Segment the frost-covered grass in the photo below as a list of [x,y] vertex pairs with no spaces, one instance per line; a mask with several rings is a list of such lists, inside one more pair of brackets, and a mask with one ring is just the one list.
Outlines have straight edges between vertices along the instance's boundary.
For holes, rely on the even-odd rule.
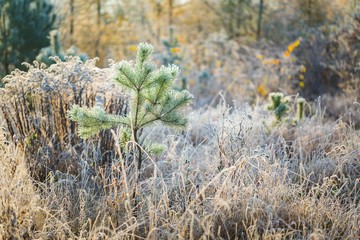
[[[301,124],[295,125],[287,123],[273,124],[273,115],[266,110],[266,103],[261,101],[256,105],[251,106],[243,104],[229,108],[221,97],[217,105],[198,108],[189,113],[190,123],[187,131],[175,132],[163,127],[156,126],[142,133],[152,140],[167,145],[167,151],[162,155],[155,157],[149,154],[143,165],[140,183],[135,185],[133,161],[122,161],[121,145],[112,145],[112,154],[102,159],[101,143],[97,138],[119,138],[122,129],[117,129],[84,142],[63,141],[64,147],[57,149],[45,165],[46,175],[42,180],[31,179],[33,161],[41,161],[37,154],[56,145],[55,136],[46,144],[46,134],[40,130],[52,129],[56,133],[56,128],[46,128],[46,121],[42,122],[36,140],[31,131],[25,132],[31,135],[17,137],[9,136],[7,117],[1,118],[3,128],[0,135],[0,238],[85,239],[280,239],[356,239],[360,234],[360,209],[359,205],[360,189],[360,133],[354,126],[339,119],[333,120],[324,117],[324,109],[318,104],[310,104],[313,110],[311,116],[307,116]],[[45,73],[51,75],[50,71],[35,69],[22,76],[22,82],[41,78]],[[33,113],[29,126],[40,121]],[[39,110],[39,117],[46,117],[48,112]],[[76,68],[87,72],[95,67],[91,66],[84,70],[80,65]],[[65,65],[62,69],[70,69],[71,61]],[[67,136],[68,127],[62,130],[63,136]],[[112,76],[104,70],[104,79]],[[77,163],[77,172],[71,169]],[[96,103],[106,105],[107,100]],[[7,104],[6,99],[2,96],[2,102]],[[18,129],[19,125],[14,124],[13,128]],[[90,81],[98,81],[90,76]],[[136,202],[132,196],[135,191]],[[38,144],[33,150],[32,144]]]

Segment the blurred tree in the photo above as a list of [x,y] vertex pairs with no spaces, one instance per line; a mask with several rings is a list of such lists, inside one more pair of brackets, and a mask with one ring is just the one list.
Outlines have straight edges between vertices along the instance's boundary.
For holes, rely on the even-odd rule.
[[79,57],[80,60],[84,62],[88,60],[88,56],[86,54],[82,53],[78,53],[77,47],[73,46],[65,51],[62,48],[59,38],[59,34],[57,30],[54,30],[50,32],[50,46],[41,49],[39,54],[37,55],[36,59],[39,63],[43,63],[48,66],[53,65],[51,64],[57,63],[50,57],[54,57],[56,56],[63,61],[67,60],[66,59],[66,56],[75,56]]
[[218,32],[221,28],[221,24],[219,22],[219,18],[211,8],[207,7],[203,0],[191,0],[181,5],[175,9],[174,14],[176,17],[175,27],[177,27],[176,31],[174,36],[181,39],[183,45],[184,43],[198,45],[206,39],[208,35],[214,32]]
[[346,25],[345,19],[352,15],[350,0],[296,0],[292,1],[284,0],[277,0],[275,1],[264,1],[266,11],[264,13],[262,27],[262,35],[268,39],[281,44],[286,44],[300,36],[308,36],[318,32],[328,33],[339,27]]
[[320,25],[324,23],[328,20],[328,14],[330,10],[330,5],[331,5],[333,1],[331,0],[296,0],[297,6],[300,11],[302,16],[307,24],[311,26],[316,26]]
[[99,57],[100,61],[99,65],[104,66],[106,63],[106,59],[115,57],[118,58],[120,53],[119,49],[129,37],[127,30],[125,14],[130,14],[130,9],[127,13],[124,9],[130,4],[128,0],[121,1],[103,0],[69,0],[56,2],[56,7],[60,17],[59,31],[61,36],[61,41],[63,44],[65,49],[75,45],[82,52],[84,52],[91,57]]
[[244,34],[247,35],[251,32],[255,32],[251,23],[253,18],[254,8],[251,0],[225,0],[221,1],[207,0],[202,0],[209,8],[213,10],[218,17],[221,23],[229,38],[232,39],[238,37]]
[[[179,13],[178,9],[182,7],[184,1],[176,0],[149,0],[147,5],[145,4],[142,9],[147,11],[142,11],[142,25],[146,25],[152,38],[156,40],[159,44],[163,37],[171,38],[173,34],[175,29],[175,25],[177,25],[178,21]],[[156,26],[156,29],[153,27]],[[149,9],[152,11],[148,11]]]
[[10,73],[13,69],[22,67],[21,62],[30,62],[34,60],[40,49],[49,45],[49,40],[48,36],[54,25],[55,16],[52,12],[53,6],[45,0],[0,0],[0,7],[1,11],[0,16],[0,75],[2,76]]

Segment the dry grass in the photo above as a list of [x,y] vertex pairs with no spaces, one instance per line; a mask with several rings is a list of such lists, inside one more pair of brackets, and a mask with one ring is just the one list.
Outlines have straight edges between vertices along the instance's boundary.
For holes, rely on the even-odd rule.
[[[108,113],[126,114],[127,101],[122,91],[115,91],[111,82],[113,67],[101,69],[95,67],[95,59],[83,64],[74,57],[66,62],[58,62],[47,69],[31,65],[28,72],[16,72],[6,77],[7,87],[1,90],[0,171],[0,239],[357,239],[360,235],[360,157],[359,106],[352,102],[359,102],[359,79],[354,75],[343,90],[346,95],[325,95],[321,102],[308,103],[308,115],[300,125],[286,123],[274,124],[273,117],[266,109],[262,94],[256,92],[261,83],[270,91],[281,88],[288,93],[295,91],[293,82],[283,83],[285,76],[298,72],[298,66],[282,59],[280,63],[288,69],[282,74],[277,64],[268,66],[258,59],[260,53],[265,58],[281,58],[282,50],[264,44],[261,52],[254,48],[240,47],[234,42],[227,45],[225,41],[212,42],[211,37],[206,46],[214,50],[206,52],[202,59],[193,58],[193,63],[200,68],[191,70],[189,76],[198,80],[189,88],[197,97],[197,107],[190,115],[190,126],[187,132],[176,132],[157,126],[142,132],[151,141],[165,144],[168,150],[161,156],[146,155],[140,181],[137,185],[134,164],[129,155],[125,156],[119,143],[122,128],[104,132],[85,142],[78,138],[76,125],[68,119],[67,110],[74,104],[92,107],[103,106]],[[219,94],[218,88],[226,90],[227,95]],[[221,58],[223,52],[230,53]]]
[[191,116],[191,124],[186,134],[175,134],[167,129],[156,127],[148,131],[152,140],[168,145],[168,151],[160,157],[149,156],[145,163],[142,179],[136,190],[138,206],[134,206],[130,195],[135,187],[131,165],[127,166],[122,160],[119,146],[115,146],[113,157],[110,164],[93,167],[91,172],[87,166],[82,166],[79,176],[59,171],[50,172],[42,183],[30,179],[24,156],[20,148],[2,138],[0,145],[1,156],[0,209],[1,217],[0,238],[83,239],[311,239],[356,239],[360,234],[360,209],[359,205],[360,189],[360,132],[342,121],[326,121],[320,108],[316,109],[314,116],[306,119],[300,126],[290,127],[286,123],[271,127],[269,114],[263,106],[228,109],[224,103],[215,108],[208,107],[194,111]]
[[36,223],[34,220],[38,214],[41,208],[39,194],[37,193],[33,183],[28,173],[23,153],[12,144],[10,144],[5,140],[3,131],[1,131],[0,140],[0,197],[0,239],[17,239],[26,238],[33,236],[32,232]]
[[[206,41],[194,42],[188,46],[190,50],[181,62],[190,90],[196,97],[195,109],[189,114],[190,126],[187,132],[176,132],[157,126],[142,132],[149,140],[167,145],[167,151],[159,157],[146,154],[139,184],[131,156],[123,153],[118,143],[122,128],[106,131],[87,141],[78,138],[76,125],[68,119],[67,112],[73,104],[91,107],[98,105],[110,113],[125,114],[127,110],[127,97],[110,82],[113,72],[112,67],[101,69],[95,67],[95,59],[84,63],[73,57],[66,62],[59,61],[47,69],[34,65],[26,72],[15,71],[4,79],[8,82],[5,89],[0,89],[0,239],[349,239],[360,239],[360,107],[359,103],[360,83],[358,71],[359,50],[358,41],[360,21],[355,19],[357,25],[327,41],[322,38],[304,41],[298,49],[304,49],[288,58],[283,55],[287,47],[260,41],[250,48],[215,34],[209,36]],[[274,124],[272,115],[266,109],[265,96],[272,91],[281,91],[294,97],[297,92],[313,97],[319,86],[337,89],[323,96],[320,102],[309,103],[308,116],[298,125],[286,123]],[[324,46],[336,46],[341,43],[334,54],[327,55]],[[305,86],[299,87],[299,74],[305,74]],[[318,66],[321,58],[327,61],[328,65]],[[301,64],[305,64],[308,71],[301,71]],[[227,94],[218,94],[221,88]],[[283,36],[274,30],[275,36]]]
[[[67,117],[67,112],[73,104],[90,107],[97,105],[102,106],[108,112],[119,114],[124,114],[127,108],[126,97],[118,98],[123,93],[115,90],[109,91],[113,85],[108,81],[108,77],[111,73],[111,68],[101,69],[95,67],[96,59],[83,63],[78,58],[69,58],[67,62],[62,62],[56,58],[57,63],[46,69],[37,65],[28,65],[29,72],[16,71],[3,79],[7,82],[5,89],[0,89],[2,96],[0,100],[2,116],[5,122],[9,136],[14,143],[24,150],[30,168],[31,174],[35,179],[43,181],[49,172],[56,170],[66,173],[79,174],[81,167],[80,154],[88,156],[82,159],[88,162],[104,163],[111,160],[114,142],[109,131],[102,133],[98,140],[84,143],[77,135],[77,125]],[[92,145],[99,145],[96,152],[92,151]],[[89,149],[84,151],[85,147]]]

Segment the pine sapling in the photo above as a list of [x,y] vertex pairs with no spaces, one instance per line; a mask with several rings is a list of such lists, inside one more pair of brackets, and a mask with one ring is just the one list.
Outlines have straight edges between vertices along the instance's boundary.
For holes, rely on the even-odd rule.
[[288,105],[288,99],[284,97],[283,93],[275,92],[276,93],[271,93],[269,94],[269,98],[271,102],[271,105],[268,106],[268,110],[273,111],[274,114],[276,119],[276,122],[280,122],[285,115],[289,108]]
[[301,97],[297,99],[297,111],[296,118],[298,122],[302,121],[303,120],[305,115],[305,111],[304,107],[306,102],[304,98]]
[[[131,139],[136,145],[135,153],[137,161],[137,167],[140,172],[143,159],[142,149],[151,149],[151,146],[142,146],[142,141],[139,140],[140,134],[143,128],[150,126],[156,123],[161,123],[168,126],[178,128],[182,128],[186,127],[188,120],[181,111],[185,107],[193,102],[193,97],[187,90],[178,91],[174,90],[173,85],[179,75],[180,71],[178,67],[174,65],[164,66],[157,68],[151,58],[153,50],[153,46],[146,43],[140,43],[137,52],[136,62],[122,61],[116,65],[116,72],[114,80],[118,85],[129,92],[130,96],[130,110],[126,116],[121,116],[108,114],[102,109],[98,107],[92,109],[73,106],[69,113],[72,120],[78,122],[79,126],[79,134],[84,140],[96,134],[101,130],[122,126],[132,133]],[[154,152],[159,151],[159,146],[154,143]]]
[[[306,101],[304,98],[300,97],[296,98],[296,116],[293,110],[295,110],[295,107],[290,107],[291,97],[289,96],[284,96],[283,93],[276,92],[274,93],[270,93],[269,95],[269,99],[271,103],[267,108],[269,110],[275,115],[275,120],[274,124],[280,123],[281,121],[289,123],[294,126],[300,124],[300,122],[304,119],[305,115],[305,105]],[[290,115],[294,117],[292,117],[288,116]]]

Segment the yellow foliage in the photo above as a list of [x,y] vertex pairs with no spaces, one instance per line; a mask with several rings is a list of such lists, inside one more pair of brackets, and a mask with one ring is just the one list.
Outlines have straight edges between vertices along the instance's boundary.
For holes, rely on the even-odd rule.
[[174,47],[170,49],[170,52],[174,54],[178,53],[182,50],[180,49],[182,48]]
[[299,78],[298,76],[299,80],[303,81],[304,79],[304,75],[303,74],[299,74]]
[[289,57],[294,50],[299,46],[301,42],[299,38],[298,40],[297,40],[289,45],[288,45],[286,53],[285,51],[285,56],[288,57]]
[[297,40],[288,46],[288,50],[290,53],[296,48],[300,45],[300,40]]
[[137,46],[135,45],[130,45],[129,47],[128,45],[128,50],[134,52],[138,51],[137,50]]
[[263,58],[263,55],[259,54],[255,56],[257,57],[256,58],[260,59],[258,60],[263,60],[264,56]]
[[299,82],[299,86],[302,90],[305,86],[305,83],[302,81]]
[[277,59],[266,59],[261,62],[265,65],[267,64],[274,65],[279,65],[280,61]]
[[299,71],[302,73],[306,73],[307,71],[306,67],[303,65],[301,65]]
[[257,93],[261,95],[262,96],[266,96],[267,95],[267,91],[264,86],[263,84],[260,84],[258,88],[257,89]]
[[186,41],[185,36],[184,38],[181,34],[180,36],[177,36],[176,38],[178,42],[182,45],[186,44]]

